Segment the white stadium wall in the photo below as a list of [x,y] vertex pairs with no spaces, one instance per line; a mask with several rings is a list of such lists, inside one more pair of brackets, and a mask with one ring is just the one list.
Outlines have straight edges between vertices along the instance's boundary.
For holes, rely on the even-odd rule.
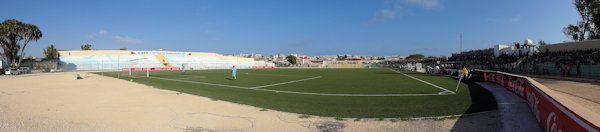
[[238,68],[273,68],[274,64],[269,62],[259,61],[255,61],[251,58],[247,58],[231,56],[224,56],[216,53],[194,52],[153,51],[132,51],[110,50],[89,50],[87,51],[59,51],[60,68],[68,71],[75,70],[79,71],[84,70],[120,70],[129,69],[172,70],[178,70],[182,68],[189,70],[214,69],[229,69],[234,65]]

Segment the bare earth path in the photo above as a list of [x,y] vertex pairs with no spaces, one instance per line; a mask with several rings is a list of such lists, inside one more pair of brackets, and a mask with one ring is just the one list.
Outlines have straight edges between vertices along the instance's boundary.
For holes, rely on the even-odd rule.
[[546,86],[551,89],[561,94],[579,104],[599,114],[600,114],[600,85],[592,83],[588,83],[571,81],[567,81],[552,79],[535,78],[535,80]]
[[0,78],[0,131],[195,131],[199,130],[204,131],[319,131],[325,129],[337,129],[341,131],[459,131],[494,131],[496,111],[485,112],[459,118],[443,119],[421,119],[390,121],[376,121],[377,119],[360,120],[348,119],[344,121],[337,121],[332,118],[321,117],[299,118],[297,114],[269,110],[265,111],[255,107],[214,100],[208,98],[153,88],[143,85],[117,79],[90,74],[83,80],[75,80],[75,73],[54,73],[35,76]]

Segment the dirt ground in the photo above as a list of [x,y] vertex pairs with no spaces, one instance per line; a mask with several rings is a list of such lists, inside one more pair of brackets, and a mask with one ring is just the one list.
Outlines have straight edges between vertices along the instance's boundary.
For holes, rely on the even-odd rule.
[[535,80],[553,90],[561,94],[579,104],[599,114],[600,114],[600,84],[590,83],[579,82],[571,81],[567,81],[552,79],[534,78]]
[[0,131],[495,131],[496,111],[490,111],[458,117],[413,119],[408,120],[392,119],[386,119],[382,122],[377,119],[362,119],[357,122],[355,118],[339,121],[329,117],[320,117],[300,118],[298,114],[267,110],[250,106],[215,100],[208,98],[159,89],[126,81],[92,74],[80,73],[86,79],[76,80],[74,72],[10,77],[0,77]]

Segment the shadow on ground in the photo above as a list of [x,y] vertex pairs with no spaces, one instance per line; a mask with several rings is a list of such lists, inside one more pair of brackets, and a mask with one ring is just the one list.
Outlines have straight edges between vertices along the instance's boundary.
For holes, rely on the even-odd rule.
[[[471,100],[471,104],[469,108],[463,113],[463,116],[460,116],[453,127],[451,131],[455,132],[474,131],[494,131],[496,126],[496,111],[490,114],[489,112],[493,110],[497,110],[497,105],[496,101],[491,93],[480,86],[474,82],[466,82],[469,86],[469,92]],[[488,114],[480,114],[486,112],[487,110]],[[481,112],[479,113],[473,113],[475,112]]]

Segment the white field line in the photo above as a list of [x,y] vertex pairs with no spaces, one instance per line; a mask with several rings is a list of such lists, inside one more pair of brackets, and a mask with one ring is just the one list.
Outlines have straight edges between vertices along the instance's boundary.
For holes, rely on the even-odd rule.
[[154,73],[152,74],[151,72],[151,75],[158,75],[173,76],[197,76],[195,75],[189,75],[184,73],[178,74],[174,74],[160,73]]
[[252,89],[250,90],[268,91],[278,93],[296,94],[305,95],[310,95],[329,96],[336,96],[355,97],[390,97],[395,96],[393,97],[404,96],[432,96],[451,95],[449,94],[337,94],[319,93],[300,92],[288,91],[284,91],[265,89]]
[[284,91],[265,89],[253,89],[250,87],[246,87],[227,85],[210,83],[182,80],[156,77],[152,77],[150,78],[155,78],[157,79],[173,81],[190,83],[201,84],[217,86],[232,88],[245,89],[251,90],[264,91],[278,93],[294,94],[307,95],[329,96],[352,97],[391,97],[410,96],[436,96],[453,95],[453,93],[448,93],[428,94],[336,94],[320,93],[300,92],[288,91]]
[[265,74],[251,73],[246,72],[243,74],[250,75],[254,75],[269,76],[280,76],[295,77],[312,77],[310,76],[306,76],[292,75],[285,75],[271,74]]
[[417,78],[403,73],[395,70],[389,69],[397,73],[399,73],[403,75],[416,80],[432,86],[442,90],[444,90],[444,91],[439,93],[439,94],[446,93],[457,94],[454,92],[444,88],[431,83]]
[[164,80],[175,81],[191,83],[201,84],[217,86],[228,87],[232,88],[236,88],[249,89],[249,87],[236,86],[232,85],[219,84],[213,83],[200,82],[194,81],[181,80],[177,79],[173,79],[157,77],[150,77],[153,78]]
[[309,80],[320,78],[321,78],[321,76],[317,76],[317,77],[308,78],[297,80],[285,82],[273,84],[266,85],[253,87],[249,88],[251,89],[256,89],[268,87],[274,86],[287,84],[292,83],[304,81]]
[[198,78],[207,78],[204,76],[191,76],[187,77],[175,78],[171,78],[174,79],[185,79]]

